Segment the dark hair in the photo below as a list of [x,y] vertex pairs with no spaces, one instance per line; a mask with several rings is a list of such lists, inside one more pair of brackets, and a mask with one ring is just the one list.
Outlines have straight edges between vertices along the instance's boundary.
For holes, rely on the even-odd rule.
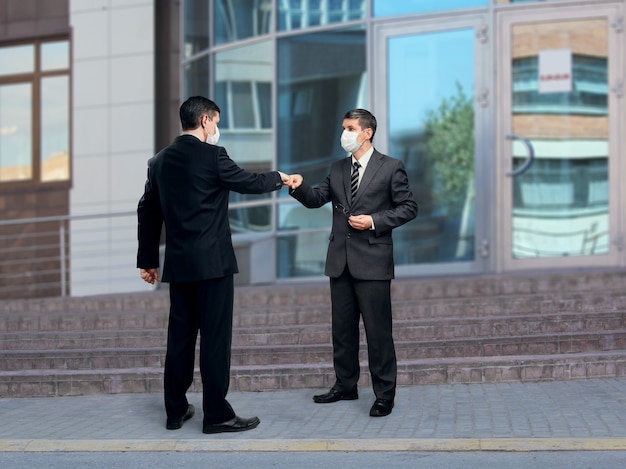
[[369,141],[372,142],[377,128],[377,122],[375,116],[370,112],[364,109],[354,109],[349,111],[344,115],[344,119],[358,119],[361,129],[364,130],[369,128],[372,129],[372,136]]
[[201,96],[191,96],[181,106],[179,111],[180,119],[183,131],[197,129],[201,124],[201,119],[204,114],[206,114],[211,118],[217,113],[221,112],[216,103],[211,100]]

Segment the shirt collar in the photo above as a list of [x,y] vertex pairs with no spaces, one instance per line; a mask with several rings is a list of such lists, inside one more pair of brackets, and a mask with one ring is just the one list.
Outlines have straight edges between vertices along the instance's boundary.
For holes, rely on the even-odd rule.
[[[374,149],[374,147],[372,146],[362,155],[358,161],[364,171],[373,153]],[[353,155],[352,154],[351,160],[352,158],[352,163],[356,162],[357,160],[355,159]]]

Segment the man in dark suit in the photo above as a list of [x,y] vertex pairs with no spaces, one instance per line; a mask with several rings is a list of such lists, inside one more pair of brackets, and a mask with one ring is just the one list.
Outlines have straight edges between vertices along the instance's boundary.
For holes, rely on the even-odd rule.
[[183,133],[148,162],[148,174],[144,193],[138,204],[138,247],[137,266],[143,279],[152,284],[159,280],[159,247],[161,228],[165,225],[165,256],[162,279],[170,284],[170,310],[164,380],[164,396],[167,418],[166,429],[180,429],[184,422],[194,415],[194,407],[187,402],[186,393],[193,380],[196,339],[200,330],[200,370],[203,387],[203,433],[213,433],[246,431],[259,425],[258,417],[242,418],[236,415],[226,398],[229,385],[234,291],[233,275],[238,271],[228,218],[229,190],[244,193],[263,193],[280,189],[289,179],[286,174],[278,172],[253,173],[244,170],[231,160],[223,147],[216,146],[219,134],[220,109],[212,100],[198,96],[187,99],[179,108]]
[[360,372],[359,355],[359,321],[362,316],[367,339],[369,368],[376,399],[369,414],[376,417],[390,414],[394,405],[397,371],[397,364],[392,332],[392,313],[390,286],[394,273],[392,230],[412,220],[417,214],[417,205],[412,194],[404,166],[401,161],[379,153],[371,144],[377,127],[376,118],[368,110],[356,109],[346,113],[343,120],[342,146],[351,156],[333,163],[328,176],[317,187],[312,187],[298,175],[291,176],[290,194],[308,208],[318,208],[330,201],[333,206],[333,220],[324,273],[330,277],[332,316],[333,359],[336,381],[329,392],[312,397],[316,404],[358,399],[357,384]]

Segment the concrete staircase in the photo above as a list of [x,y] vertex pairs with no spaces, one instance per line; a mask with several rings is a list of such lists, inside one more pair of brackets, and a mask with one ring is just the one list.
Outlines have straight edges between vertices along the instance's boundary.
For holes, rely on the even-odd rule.
[[[591,271],[577,273],[463,277],[393,281],[392,285],[394,306],[394,332],[399,363],[399,385],[560,380],[626,376],[626,273],[618,271]],[[133,392],[161,392],[169,302],[166,289],[153,292],[87,297],[0,301],[0,397],[28,397]],[[231,377],[231,390],[252,391],[298,388],[324,389],[333,384],[328,282],[314,284],[264,287],[237,287],[236,292]],[[365,343],[363,339],[361,386],[369,386]],[[202,389],[198,372],[193,391]]]

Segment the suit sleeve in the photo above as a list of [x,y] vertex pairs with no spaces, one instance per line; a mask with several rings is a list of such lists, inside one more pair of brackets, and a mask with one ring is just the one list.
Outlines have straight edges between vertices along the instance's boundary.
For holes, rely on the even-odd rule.
[[290,195],[297,200],[304,206],[308,208],[319,208],[331,200],[330,191],[330,178],[328,175],[320,184],[315,187],[310,186],[305,179],[303,180],[300,186],[294,190],[290,190]]
[[138,220],[138,242],[137,267],[145,269],[155,268],[159,268],[159,248],[163,219],[158,192],[150,177],[150,168],[148,168],[148,176],[145,185],[144,193],[139,201],[137,210]]
[[391,176],[391,202],[392,208],[379,213],[372,214],[375,230],[377,236],[388,232],[414,219],[417,215],[418,207],[409,185],[408,178],[404,165],[401,161],[397,160]]
[[228,155],[226,151],[223,147],[219,147],[217,159],[217,167],[220,180],[222,185],[227,189],[243,194],[259,194],[273,191],[281,189],[283,185],[282,179],[277,171],[273,171],[257,173],[247,171],[238,166]]

